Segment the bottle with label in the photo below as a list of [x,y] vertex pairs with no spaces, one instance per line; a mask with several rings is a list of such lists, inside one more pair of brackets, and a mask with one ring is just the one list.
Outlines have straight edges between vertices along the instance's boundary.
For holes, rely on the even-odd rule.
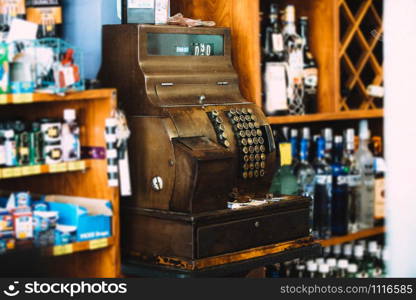
[[280,195],[298,195],[298,185],[296,176],[294,174],[292,166],[292,152],[290,143],[281,143],[279,146],[280,149],[281,167],[276,173],[271,185],[270,192],[271,193],[277,196]]
[[270,22],[265,31],[264,62],[264,95],[265,111],[267,115],[286,115],[289,113],[288,108],[287,85],[288,76],[287,51],[285,50],[283,36],[279,26],[278,13],[278,6],[272,2],[270,9],[270,13],[269,18]]
[[360,143],[356,156],[357,165],[361,176],[360,193],[360,202],[358,205],[358,229],[360,230],[372,228],[374,227],[374,186],[375,182],[374,167],[374,158],[368,147],[370,136],[370,132],[368,126],[368,121],[362,120],[360,123],[360,133],[359,131]]
[[59,36],[60,28],[62,21],[62,9],[60,0],[26,0],[27,14],[27,20],[34,23],[38,24],[38,38],[56,37]]
[[295,173],[297,178],[297,182],[299,187],[299,194],[305,197],[309,197],[311,199],[310,206],[310,229],[312,230],[313,225],[314,207],[314,200],[313,202],[315,183],[315,172],[313,168],[310,164],[308,158],[309,153],[308,152],[308,147],[309,143],[307,139],[302,138],[300,148],[300,161],[296,167]]
[[348,262],[348,260],[346,259],[340,259],[337,264],[338,270],[336,276],[338,278],[343,278],[347,277]]
[[346,138],[345,149],[343,160],[344,165],[348,168],[348,202],[349,206],[348,210],[349,214],[349,232],[354,233],[358,231],[357,214],[359,210],[360,198],[360,189],[361,179],[359,171],[354,153],[355,149],[355,133],[354,129],[348,129],[345,134]]
[[298,150],[299,148],[299,139],[298,130],[296,129],[291,129],[290,134],[290,140],[292,152],[292,162],[293,168],[296,168],[296,166],[299,162]]
[[30,135],[28,131],[26,129],[26,123],[25,125],[22,121],[16,120],[13,125],[15,134],[15,135],[17,151],[17,155],[18,165],[22,166],[27,165],[30,163]]
[[49,119],[44,119],[40,120],[42,136],[43,144],[43,151],[46,164],[54,164],[62,162],[62,124],[59,120]]
[[43,142],[43,134],[41,130],[41,126],[39,122],[33,122],[32,125],[32,129],[30,133],[30,164],[33,165],[37,165],[42,164],[44,163]]
[[325,142],[325,160],[326,160],[328,164],[332,164],[333,140],[333,130],[330,128],[325,128],[322,133],[323,138],[324,136]]
[[314,210],[313,233],[314,237],[324,239],[331,237],[331,209],[332,187],[332,170],[324,158],[325,152],[325,140],[320,136],[317,141],[317,149],[316,158],[314,163],[314,167],[316,175],[315,181],[314,200]]
[[318,276],[317,277],[318,266],[316,262],[312,261],[308,261],[307,266],[307,277],[310,278],[317,278]]
[[285,10],[283,22],[284,26],[283,30],[285,46],[288,52],[288,62],[289,66],[288,77],[288,93],[289,113],[292,115],[305,115],[305,106],[303,102],[304,95],[303,74],[303,69],[304,65],[303,60],[303,41],[296,31],[295,9],[294,5],[288,5]]
[[352,262],[357,265],[358,269],[357,277],[361,278],[365,278],[369,276],[367,275],[366,270],[366,266],[364,262],[364,247],[361,245],[355,245],[354,248],[354,256]]
[[17,154],[17,150],[16,143],[15,134],[13,129],[5,129],[4,134],[5,142],[4,142],[6,154],[6,166],[11,167],[16,166],[18,165]]
[[309,39],[309,20],[307,16],[302,16],[299,21],[300,29],[300,35],[303,41],[303,73],[304,95],[305,112],[308,114],[312,114],[317,112],[317,94],[319,77],[318,76],[318,68],[317,63],[314,57],[311,52],[310,48]]
[[76,121],[76,111],[72,109],[65,109],[64,112],[64,122],[62,126],[62,143],[63,161],[72,161],[81,159],[80,140],[80,129]]
[[343,146],[343,136],[336,136],[335,138],[332,171],[333,178],[332,179],[332,235],[339,236],[346,235],[348,232],[348,185],[346,167],[342,164]]

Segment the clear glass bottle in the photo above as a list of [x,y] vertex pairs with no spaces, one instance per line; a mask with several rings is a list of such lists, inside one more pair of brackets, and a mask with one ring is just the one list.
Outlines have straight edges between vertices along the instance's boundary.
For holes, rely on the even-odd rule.
[[296,14],[294,5],[288,5],[285,10],[283,20],[284,26],[283,30],[285,46],[288,52],[288,57],[289,69],[288,76],[289,74],[288,93],[289,113],[292,115],[301,115],[305,114],[305,107],[303,101],[304,94],[303,77],[303,39],[297,34],[296,27]]
[[368,121],[362,120],[360,123],[360,133],[359,131],[360,143],[359,148],[356,154],[357,165],[361,175],[360,196],[360,202],[358,206],[358,228],[361,230],[374,227],[374,196],[375,198],[374,189],[375,182],[374,167],[374,158],[368,147],[370,136],[370,132],[368,126]]
[[325,159],[330,166],[332,162],[333,143],[333,130],[330,128],[325,128],[322,133],[323,138],[324,136],[325,142]]
[[313,227],[314,211],[314,200],[315,178],[315,172],[313,168],[310,164],[308,158],[309,153],[308,152],[308,147],[309,143],[307,139],[302,138],[300,148],[300,161],[297,165],[295,172],[299,189],[299,195],[310,198],[310,207],[309,212],[310,230],[312,231]]
[[332,235],[339,236],[346,235],[348,232],[348,189],[347,174],[345,166],[342,164],[343,146],[343,140],[342,136],[336,136],[335,138],[332,171],[333,178],[332,179],[332,198],[331,211],[332,217],[331,221],[332,229]]
[[317,149],[316,158],[314,163],[314,167],[316,175],[315,179],[314,202],[314,210],[313,233],[314,237],[324,239],[331,237],[331,209],[332,187],[332,170],[324,158],[325,152],[325,140],[320,136],[317,141]]
[[348,230],[350,233],[354,233],[358,231],[357,212],[359,211],[360,199],[360,188],[361,178],[355,156],[355,133],[354,129],[348,129],[345,134],[346,141],[344,155],[343,159],[343,163],[346,167],[348,171],[348,203],[349,221]]
[[288,70],[288,66],[287,62],[288,56],[284,43],[283,35],[280,29],[278,17],[278,4],[272,3],[270,7],[269,24],[266,28],[265,32],[264,59],[264,95],[265,111],[267,115],[285,115],[289,114],[287,88]]

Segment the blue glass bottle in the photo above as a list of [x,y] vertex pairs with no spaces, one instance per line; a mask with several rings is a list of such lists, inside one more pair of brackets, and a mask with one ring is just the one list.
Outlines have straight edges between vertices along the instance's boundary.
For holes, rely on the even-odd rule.
[[322,239],[328,239],[331,235],[331,211],[332,189],[332,171],[331,167],[327,162],[325,158],[325,139],[321,137],[317,137],[316,142],[316,157],[313,165],[316,173],[314,197],[314,209],[313,232],[314,237]]
[[348,234],[348,175],[347,168],[343,165],[342,161],[343,151],[343,136],[335,136],[334,151],[332,167],[332,211],[331,209],[332,217],[331,219],[332,223],[332,235],[339,236]]
[[289,142],[291,143],[292,151],[292,167],[295,168],[299,161],[298,152],[299,143],[298,140],[298,130],[296,129],[291,129],[290,134],[290,138]]

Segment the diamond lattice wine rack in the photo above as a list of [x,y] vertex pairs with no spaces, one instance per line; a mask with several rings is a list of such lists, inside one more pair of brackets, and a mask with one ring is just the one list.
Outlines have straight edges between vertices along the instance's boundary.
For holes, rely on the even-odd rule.
[[369,110],[383,107],[383,100],[379,98],[375,98],[368,95],[367,90],[368,86],[373,85],[379,86],[383,84],[383,45],[382,41],[383,31],[383,23],[382,19],[383,11],[383,0],[339,0],[340,45],[339,52],[340,66],[341,102],[339,108],[342,111],[359,110]]

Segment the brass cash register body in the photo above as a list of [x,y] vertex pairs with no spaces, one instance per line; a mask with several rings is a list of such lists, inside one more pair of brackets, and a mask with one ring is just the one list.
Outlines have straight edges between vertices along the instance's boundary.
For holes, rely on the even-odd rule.
[[230,31],[225,28],[188,28],[169,26],[131,25],[109,25],[104,27],[103,63],[100,77],[106,85],[117,88],[120,105],[127,115],[132,135],[129,143],[130,166],[132,174],[133,196],[123,200],[121,212],[123,258],[157,263],[159,257],[180,258],[189,261],[302,237],[308,236],[308,200],[297,197],[263,205],[233,210],[226,208],[233,191],[252,198],[265,199],[277,166],[276,148],[270,126],[260,108],[243,98],[240,92],[238,77],[232,65]]

